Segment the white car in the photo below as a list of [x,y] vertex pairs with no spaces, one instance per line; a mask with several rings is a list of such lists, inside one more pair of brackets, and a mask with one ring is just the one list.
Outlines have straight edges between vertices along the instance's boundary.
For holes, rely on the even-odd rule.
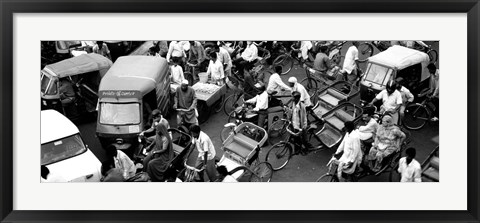
[[46,180],[42,180],[42,182],[99,182],[101,177],[101,163],[95,155],[89,150],[87,145],[85,145],[78,129],[72,122],[60,113],[55,110],[43,110],[41,113],[41,165],[45,165],[49,170],[50,174],[48,175]]

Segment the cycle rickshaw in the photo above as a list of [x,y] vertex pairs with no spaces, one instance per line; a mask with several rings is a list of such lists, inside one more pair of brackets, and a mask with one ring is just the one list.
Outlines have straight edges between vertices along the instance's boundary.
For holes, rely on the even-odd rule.
[[[244,122],[236,127],[227,139],[223,143],[222,150],[225,152],[216,165],[217,166],[225,166],[233,178],[240,182],[268,182],[272,179],[273,171],[272,166],[267,162],[259,162],[259,153],[261,147],[267,138],[266,130],[248,122]],[[180,180],[187,182],[197,181],[201,180],[200,176],[205,170],[204,166],[200,167],[195,166],[198,155],[198,150],[194,149],[188,154],[188,158],[184,161],[185,169],[179,176]]]
[[[363,113],[363,109],[356,105],[348,102],[344,102],[322,116],[323,122],[324,120],[323,127],[319,130],[316,129],[320,128],[314,124],[307,129],[307,140],[314,145],[313,151],[318,151],[332,148],[339,144],[339,142],[343,139],[344,133],[343,131],[344,123],[348,121],[358,122],[361,118]],[[285,140],[280,141],[271,147],[266,156],[266,161],[270,163],[274,170],[279,170],[285,167],[289,161],[296,153],[298,147],[301,146],[299,140],[295,137],[290,136],[297,136],[297,134],[290,130],[290,120],[283,120],[287,126],[284,130],[289,133]]]
[[[383,173],[390,172],[390,176],[389,178],[392,182],[392,173],[395,172],[398,167],[398,163],[401,157],[402,152],[407,148],[411,140],[411,135],[409,131],[405,129],[400,126],[398,126],[403,133],[404,133],[406,137],[401,143],[399,149],[391,154],[384,158],[382,162],[382,166],[379,170],[375,172],[364,169],[359,170],[358,167],[353,174],[347,174],[343,173],[345,179],[349,181],[357,182],[362,178],[371,175],[378,176]],[[333,161],[337,158],[333,157],[332,158],[327,165],[328,167],[328,172],[317,179],[317,182],[339,182],[339,179],[337,175],[338,162]],[[362,163],[365,158],[365,153],[362,161]]]

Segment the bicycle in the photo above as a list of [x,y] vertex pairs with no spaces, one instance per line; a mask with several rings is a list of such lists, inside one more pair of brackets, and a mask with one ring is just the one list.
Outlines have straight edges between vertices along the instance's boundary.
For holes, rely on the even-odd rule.
[[296,133],[291,130],[290,129],[292,125],[291,121],[283,119],[287,124],[287,128],[284,129],[289,133],[286,140],[274,144],[266,154],[265,161],[271,163],[273,170],[277,171],[284,168],[288,163],[293,156],[299,154],[306,155],[311,152],[316,151],[321,151],[329,148],[324,146],[322,142],[315,132],[317,125],[311,125],[305,130],[307,135],[307,141],[311,142],[314,137],[320,144],[309,149],[305,148],[301,140],[299,139],[301,132]]
[[282,73],[278,74],[280,75],[284,75],[290,72],[294,65],[298,65],[302,64],[301,59],[301,58],[291,55],[294,53],[298,51],[298,49],[293,48],[293,43],[290,47],[290,50],[286,50],[288,49],[283,45],[281,44],[280,43],[279,48],[280,55],[275,58],[272,63],[274,67],[277,66],[281,66],[282,68]]
[[[432,101],[434,97],[428,96],[420,103],[415,103],[408,105],[405,109],[404,116],[402,121],[404,126],[408,129],[413,130],[417,130],[422,128],[427,122],[431,120],[432,113],[438,108],[434,105]],[[420,93],[420,97],[423,95]]]

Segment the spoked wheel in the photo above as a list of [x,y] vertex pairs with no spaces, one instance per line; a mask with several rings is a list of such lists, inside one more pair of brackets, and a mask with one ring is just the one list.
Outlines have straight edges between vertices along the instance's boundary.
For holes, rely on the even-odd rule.
[[220,99],[216,102],[214,103],[213,107],[213,111],[216,113],[220,112],[222,110],[224,103],[225,99],[225,95],[222,95]]
[[253,173],[251,178],[250,181],[251,182],[270,182],[273,175],[273,168],[271,164],[267,162],[263,162],[259,163],[252,168]]
[[438,52],[436,50],[432,49],[427,52],[427,53],[429,57],[430,61],[431,62],[436,64],[438,60]]
[[361,43],[358,48],[358,57],[359,57],[358,61],[361,62],[366,62],[370,56],[372,56],[374,51],[373,47],[370,43],[364,42],[365,43]]
[[235,111],[233,111],[228,115],[227,119],[227,123],[233,123],[234,122],[236,117],[235,116]]
[[272,166],[273,170],[277,171],[285,167],[289,161],[290,160],[293,149],[291,144],[286,142],[280,142],[274,145],[273,145],[271,149],[267,152],[266,157],[266,161],[270,163]]
[[285,141],[288,136],[288,134],[286,130],[287,129],[288,121],[283,119],[281,119],[274,122],[269,126],[268,131],[268,143],[269,141],[270,145],[274,145],[279,142],[281,141]]
[[333,175],[329,173],[328,173],[326,174],[325,174],[320,177],[315,181],[318,182],[339,182],[339,180],[337,176],[335,175]]
[[224,127],[221,132],[220,136],[222,143],[230,136],[230,134],[233,130],[233,128],[229,127]]
[[223,108],[224,112],[227,116],[231,114],[235,109],[236,108],[242,104],[239,104],[241,100],[240,99],[236,93],[233,94],[227,97],[224,101]]
[[408,106],[405,110],[405,112],[403,120],[403,125],[408,129],[413,130],[417,130],[421,128],[425,125],[429,118],[429,114],[426,108],[420,105],[415,104]]
[[284,75],[288,73],[292,68],[294,64],[294,63],[293,59],[289,56],[285,54],[279,56],[273,61],[273,65],[276,66],[282,66],[282,73],[279,75]]
[[314,95],[318,88],[318,83],[314,78],[310,77],[307,77],[302,80],[301,80],[300,84],[305,87],[308,92],[308,93],[310,96]]

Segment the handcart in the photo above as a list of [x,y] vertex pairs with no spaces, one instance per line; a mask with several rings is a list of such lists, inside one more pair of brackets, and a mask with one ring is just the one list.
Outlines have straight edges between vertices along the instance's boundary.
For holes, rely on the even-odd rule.
[[220,86],[214,84],[198,82],[191,87],[195,90],[197,101],[197,107],[199,114],[198,119],[199,123],[203,123],[207,121],[213,109],[216,113],[217,112],[221,111],[227,88],[225,84]]

